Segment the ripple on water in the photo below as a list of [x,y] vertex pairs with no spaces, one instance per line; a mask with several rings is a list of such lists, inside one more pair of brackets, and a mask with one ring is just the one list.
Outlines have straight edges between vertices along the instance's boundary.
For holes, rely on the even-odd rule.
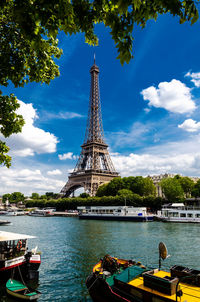
[[[171,256],[163,264],[164,268],[175,264],[186,265],[190,267],[200,269],[200,265],[196,268],[196,263],[199,263],[200,251],[200,239],[199,235],[200,225],[192,224],[180,224],[152,222],[150,223],[142,223],[102,221],[86,221],[75,218],[53,217],[46,218],[26,217],[8,217],[14,223],[8,226],[0,227],[1,230],[30,234],[38,237],[30,241],[29,248],[33,248],[37,245],[38,249],[42,251],[42,263],[40,269],[40,283],[39,290],[43,293],[39,301],[79,302],[90,301],[85,284],[85,280],[87,276],[96,262],[107,253],[118,257],[138,260],[145,264],[158,266],[158,245],[160,241],[164,241],[168,247],[168,251]],[[0,301],[9,302],[14,301],[6,296],[4,287],[0,287]]]

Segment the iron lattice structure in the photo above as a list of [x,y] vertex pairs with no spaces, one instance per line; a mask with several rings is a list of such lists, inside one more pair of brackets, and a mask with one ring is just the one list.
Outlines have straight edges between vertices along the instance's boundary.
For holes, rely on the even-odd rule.
[[93,197],[96,193],[99,185],[109,182],[112,178],[119,176],[120,175],[116,172],[108,151],[108,145],[104,141],[104,137],[102,121],[101,108],[100,96],[99,89],[99,69],[94,60],[94,63],[90,70],[91,78],[91,82],[90,97],[88,115],[87,125],[84,142],[82,146],[81,145],[82,150],[76,165],[73,172],[69,175],[68,181],[61,191],[64,196],[68,196],[75,191],[78,187],[83,187],[86,193],[88,193]]

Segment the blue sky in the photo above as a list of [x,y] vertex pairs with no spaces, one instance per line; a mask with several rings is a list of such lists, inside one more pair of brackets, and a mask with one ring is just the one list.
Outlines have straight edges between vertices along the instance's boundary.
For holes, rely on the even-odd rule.
[[12,85],[3,89],[4,94],[13,92],[21,102],[21,112],[25,116],[26,124],[22,133],[10,137],[7,141],[11,148],[11,154],[13,159],[11,169],[1,167],[1,183],[0,194],[17,191],[29,195],[33,192],[44,193],[48,191],[59,192],[67,180],[68,174],[75,166],[84,138],[86,127],[90,88],[90,75],[89,70],[93,63],[94,51],[96,55],[96,63],[101,70],[99,75],[104,134],[116,169],[122,176],[139,175],[145,176],[167,173],[177,173],[190,176],[200,176],[200,119],[199,115],[200,87],[200,62],[199,58],[200,40],[200,26],[199,22],[192,26],[188,23],[180,25],[177,19],[169,15],[159,16],[157,22],[150,20],[144,30],[136,26],[134,30],[133,59],[128,65],[121,66],[120,62],[116,59],[117,53],[108,29],[101,25],[96,26],[96,32],[99,38],[99,47],[91,47],[84,42],[84,36],[80,34],[75,36],[67,37],[61,34],[59,38],[63,54],[58,63],[60,67],[60,77],[54,80],[48,85],[32,83],[22,88],[15,89]]

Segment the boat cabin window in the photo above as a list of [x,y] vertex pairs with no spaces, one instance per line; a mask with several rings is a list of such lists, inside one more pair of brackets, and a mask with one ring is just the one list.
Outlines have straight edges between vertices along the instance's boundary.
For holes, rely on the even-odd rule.
[[19,256],[24,254],[27,248],[27,241],[26,239],[24,240],[20,240],[4,241],[0,242],[0,260],[9,259],[15,256]]
[[192,213],[188,213],[187,216],[187,217],[192,218],[193,216],[193,214]]
[[172,217],[178,217],[179,215],[179,213],[177,212],[169,212],[169,216]]
[[186,217],[186,214],[184,213],[180,213],[180,217]]
[[200,214],[196,214],[195,216],[196,218],[200,218]]

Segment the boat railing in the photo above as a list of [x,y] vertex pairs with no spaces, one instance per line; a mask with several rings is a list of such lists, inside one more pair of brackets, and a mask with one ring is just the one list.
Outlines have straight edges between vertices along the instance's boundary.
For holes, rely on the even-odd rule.
[[175,207],[171,206],[167,206],[169,207],[164,207],[163,206],[162,211],[171,210],[195,210],[200,211],[200,207],[198,206],[183,206],[185,207],[181,206],[180,207],[178,206]]

